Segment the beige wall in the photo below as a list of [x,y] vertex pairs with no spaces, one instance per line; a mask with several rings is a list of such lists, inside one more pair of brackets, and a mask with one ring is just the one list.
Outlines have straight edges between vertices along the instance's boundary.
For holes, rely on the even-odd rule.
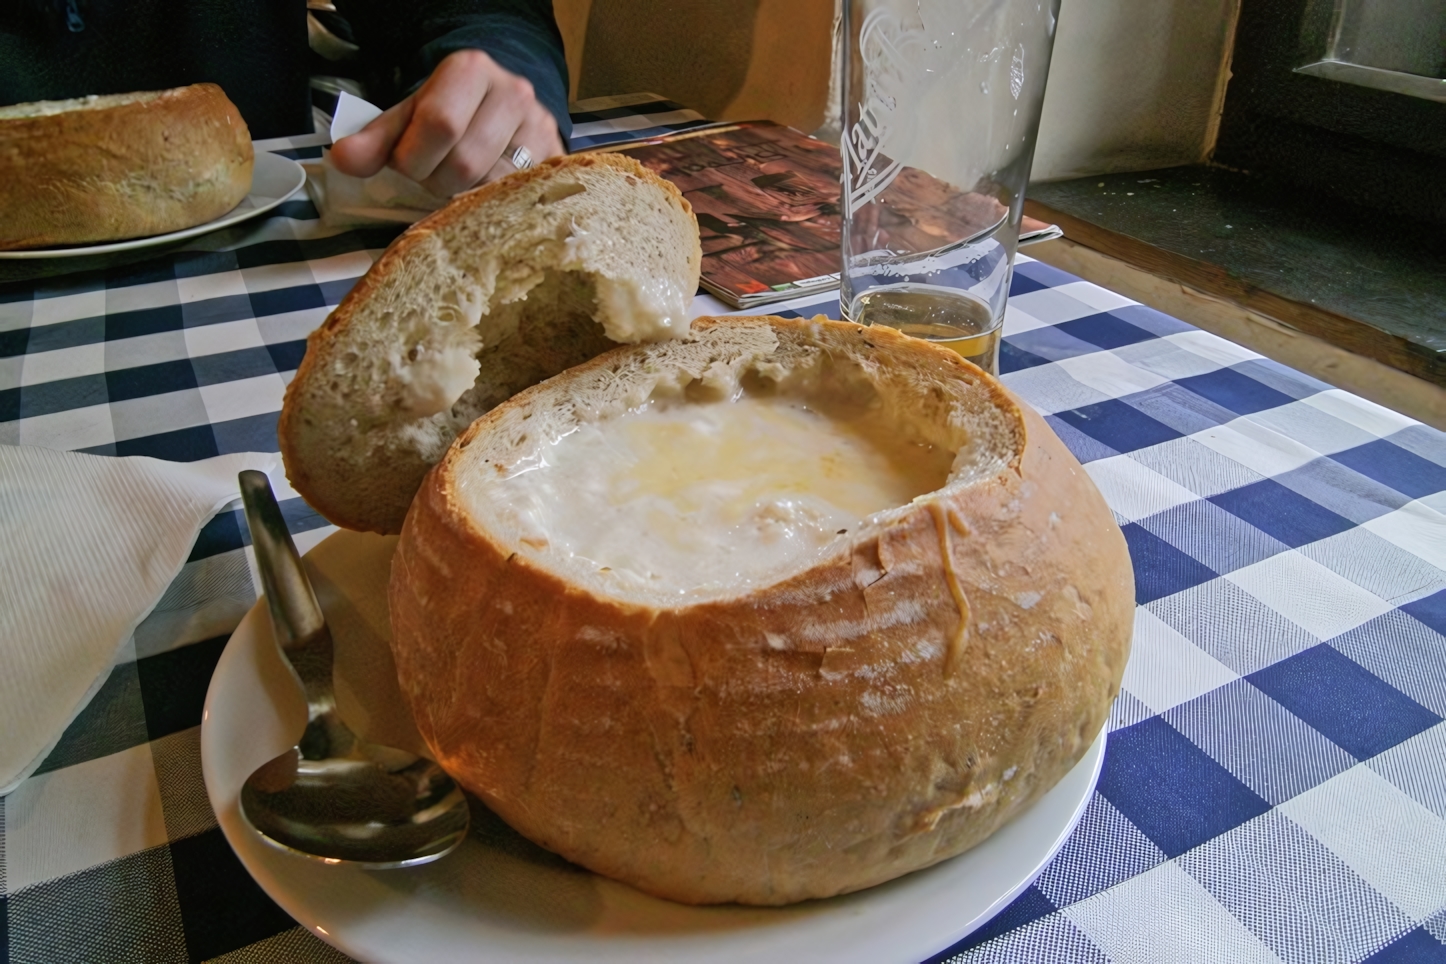
[[570,83],[569,95],[571,100],[578,99],[576,94],[581,65],[581,59],[592,0],[553,0],[554,14],[563,38]]
[[830,68],[830,42],[834,0],[553,0],[565,43],[574,99],[647,90],[657,92],[719,120],[770,119],[810,132],[821,124]]
[[[1186,164],[1201,160],[1212,146],[1239,0],[1063,0],[1033,173],[1040,180]],[[566,45],[574,98],[652,90],[718,119],[768,118],[811,132],[822,123],[830,70],[833,0],[553,0]]]
[[1037,181],[1109,172],[1139,170],[1199,162],[1212,146],[1239,0],[1063,0],[1032,176]]

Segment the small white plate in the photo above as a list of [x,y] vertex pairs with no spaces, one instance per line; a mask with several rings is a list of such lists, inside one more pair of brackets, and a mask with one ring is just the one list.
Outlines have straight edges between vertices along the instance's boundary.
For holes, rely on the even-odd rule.
[[218,230],[270,211],[294,195],[306,182],[306,173],[302,166],[294,160],[262,150],[256,150],[254,160],[251,190],[235,208],[219,218],[180,231],[129,240],[58,248],[0,251],[0,259],[44,259],[100,255],[162,245]]
[[[954,859],[859,893],[780,908],[687,906],[663,901],[567,863],[521,838],[480,806],[474,807],[474,832],[457,852],[435,863],[410,869],[373,872],[325,864],[279,851],[265,843],[244,824],[236,804],[241,785],[254,768],[286,748],[305,722],[302,698],[275,647],[265,607],[258,602],[235,631],[218,664],[206,700],[201,736],[204,780],[223,832],[245,867],[274,900],[308,929],[352,956],[368,962],[647,962],[735,964],[740,961],[914,963],[946,948],[986,922],[1032,883],[1072,831],[1092,794],[1103,761],[1103,732],[1078,764],[1050,793],[981,845]],[[420,741],[398,693],[387,638],[386,588],[395,538],[340,531],[317,545],[305,558],[337,643],[337,694],[342,714],[369,739],[420,749]]]

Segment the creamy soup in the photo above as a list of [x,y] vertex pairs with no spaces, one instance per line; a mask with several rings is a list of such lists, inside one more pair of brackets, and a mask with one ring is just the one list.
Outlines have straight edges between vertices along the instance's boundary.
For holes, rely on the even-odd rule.
[[654,401],[622,416],[584,425],[548,446],[508,477],[466,487],[478,510],[512,528],[522,543],[567,565],[607,574],[604,580],[678,593],[749,587],[807,561],[874,513],[902,505],[945,484],[954,453],[912,440],[875,409],[832,417],[799,398],[744,394],[734,402]]

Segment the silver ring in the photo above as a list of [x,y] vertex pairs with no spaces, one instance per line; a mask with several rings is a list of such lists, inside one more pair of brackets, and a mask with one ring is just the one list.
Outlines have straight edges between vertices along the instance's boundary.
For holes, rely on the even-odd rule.
[[526,170],[532,167],[534,163],[532,156],[529,150],[524,146],[519,145],[512,153],[509,159],[511,164],[519,171]]

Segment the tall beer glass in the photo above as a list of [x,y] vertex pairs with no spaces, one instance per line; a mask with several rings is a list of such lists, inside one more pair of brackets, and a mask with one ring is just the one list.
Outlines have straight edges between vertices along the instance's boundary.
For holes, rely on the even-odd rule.
[[841,0],[835,82],[842,97],[843,210],[841,308],[845,318],[861,323],[886,325],[948,346],[992,373],[997,372],[998,345],[1051,52],[1059,0]]

